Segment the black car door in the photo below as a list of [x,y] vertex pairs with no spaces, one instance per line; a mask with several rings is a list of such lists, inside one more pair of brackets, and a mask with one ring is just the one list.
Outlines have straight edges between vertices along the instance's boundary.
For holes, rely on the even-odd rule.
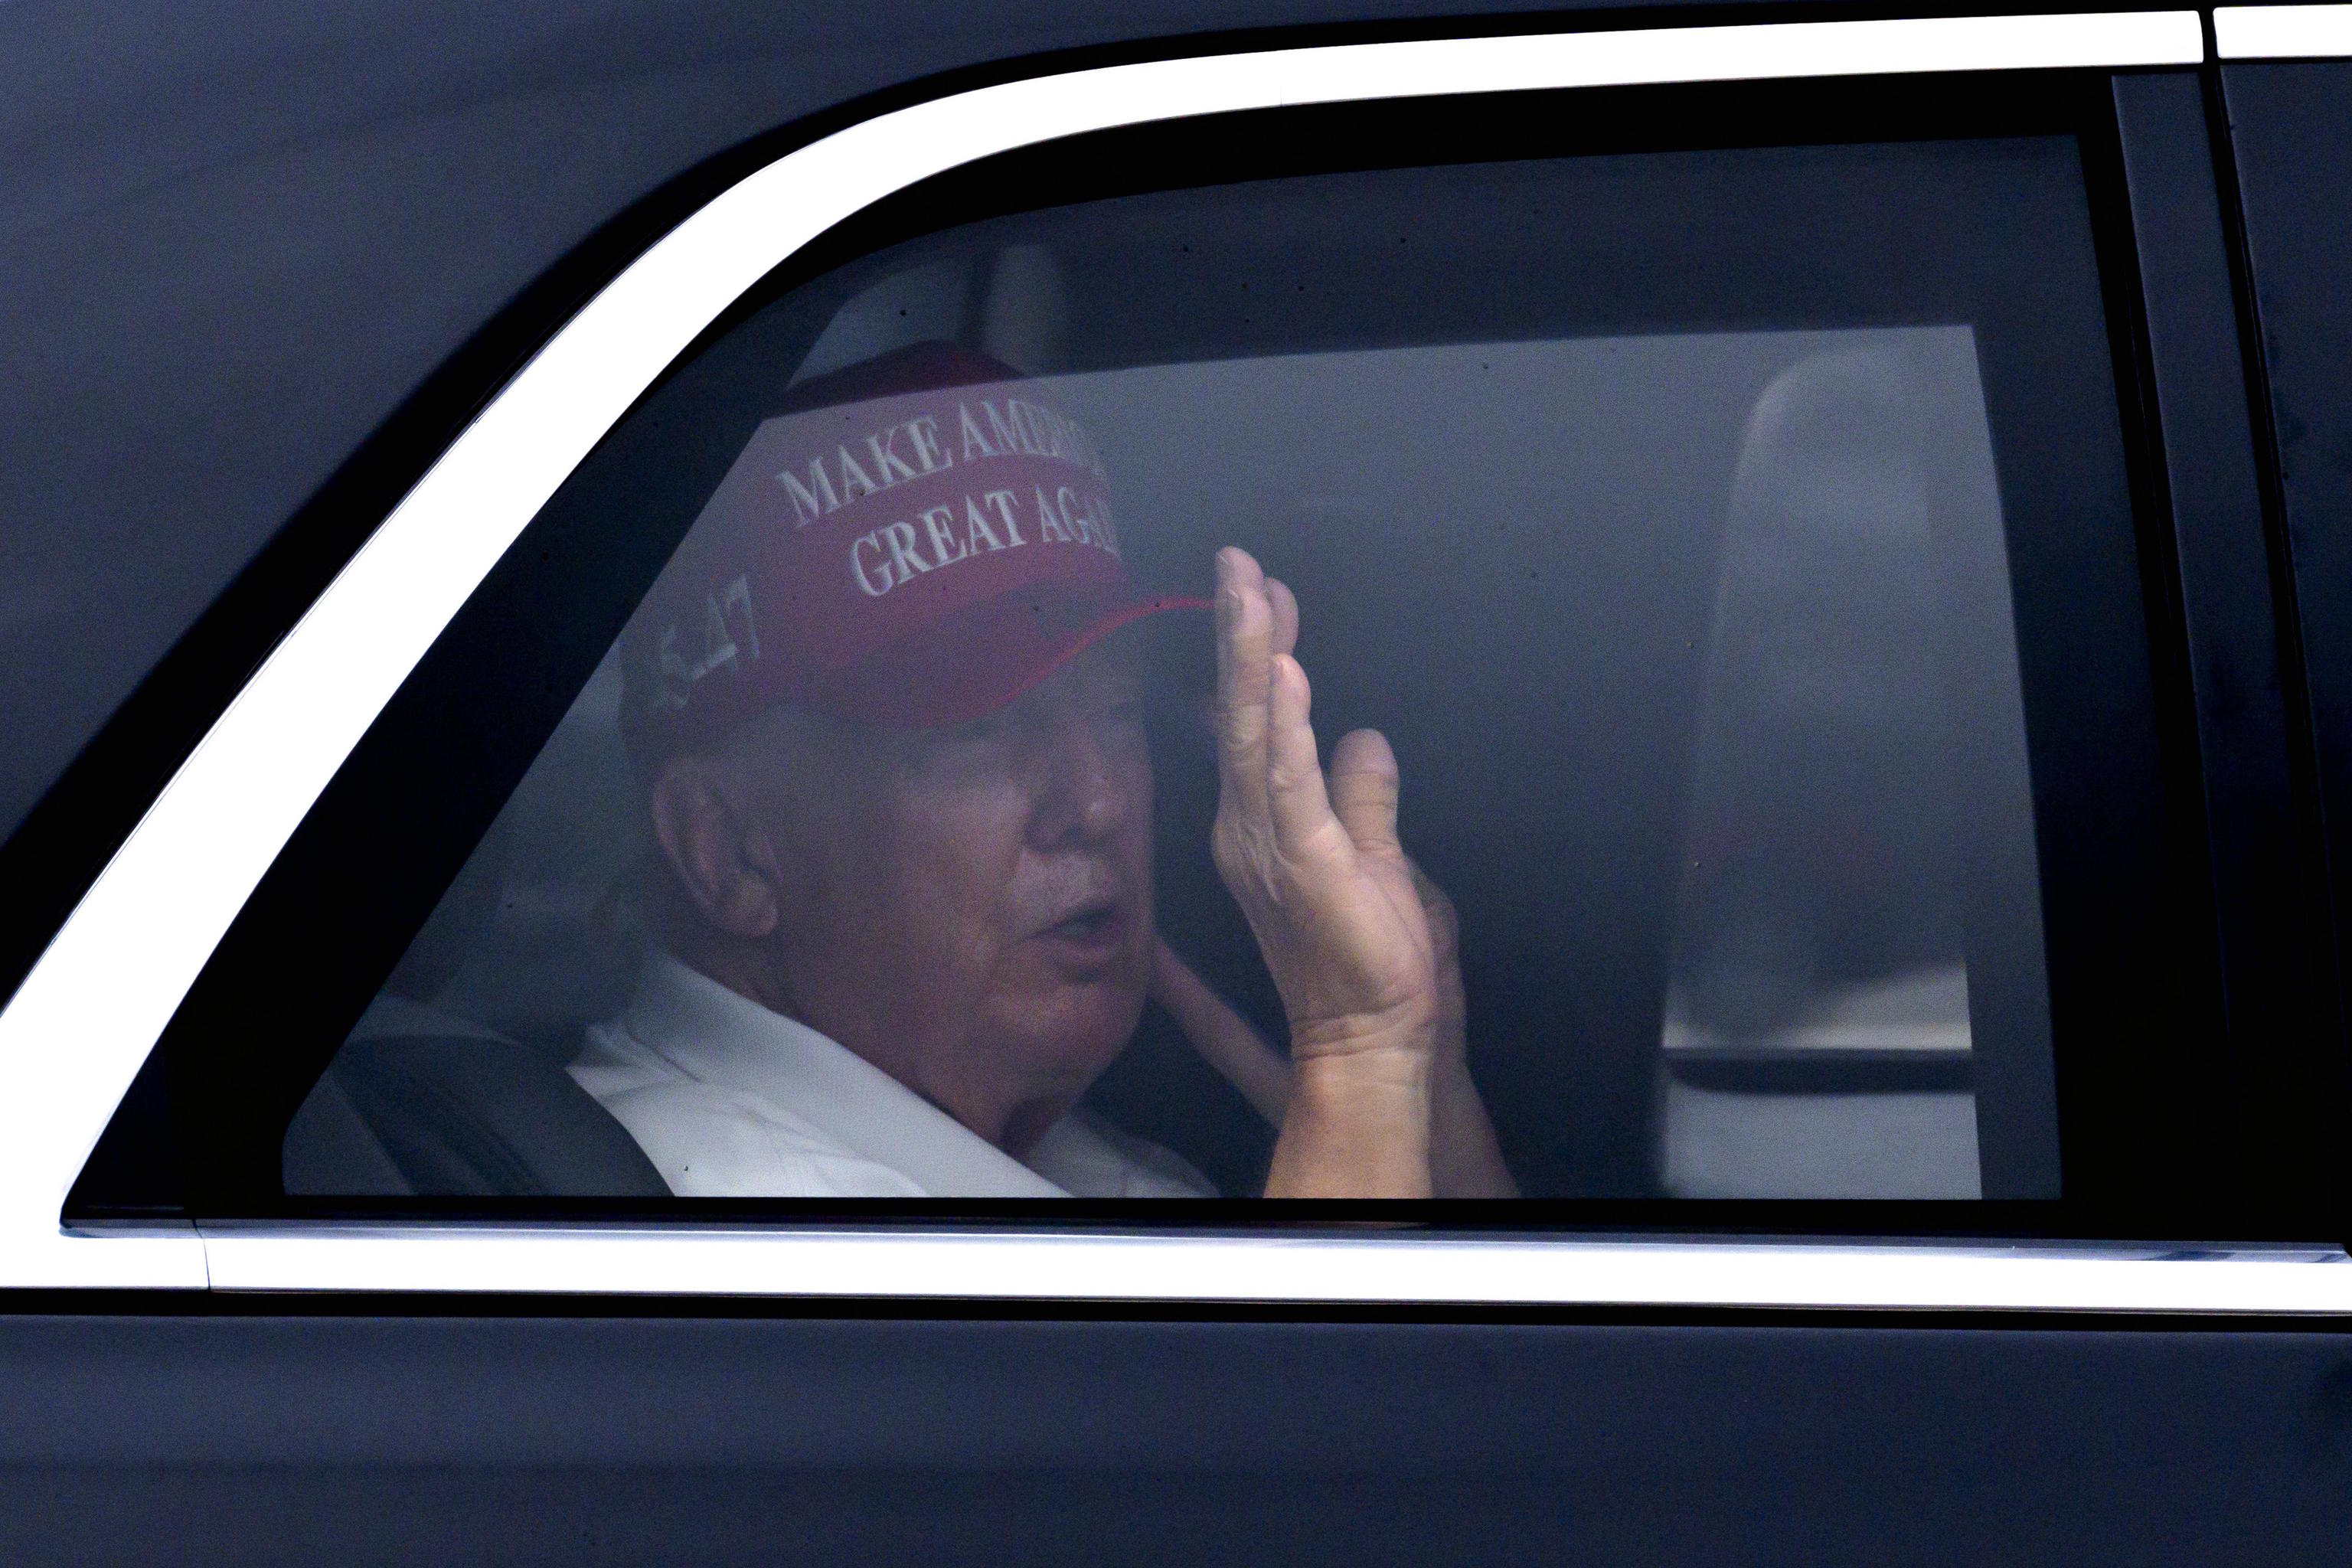
[[[2339,148],[2341,67],[2211,62],[2196,14],[1572,32],[1163,50],[1018,66],[806,128],[682,181],[668,250],[589,253],[594,299],[521,366],[455,390],[372,511],[297,520],[341,578],[290,596],[244,694],[47,945],[0,1022],[0,1051],[47,1063],[96,1142],[23,1138],[0,1379],[0,1533],[16,1561],[715,1561],[2333,1560],[2352,1454],[2351,1266],[2340,1246],[2346,1067],[2323,826],[2333,822],[2327,420],[2344,407],[2327,210],[2307,189]],[[641,865],[620,636],[756,433],[799,416],[793,387],[927,343],[989,356],[977,451],[1010,386],[1101,437],[1129,563],[1181,590],[1216,543],[1246,542],[1297,583],[1319,707],[1386,726],[1406,764],[1408,842],[1460,907],[1475,1072],[1524,1199],[1323,1205],[1256,1200],[1272,1131],[1153,1014],[1088,1094],[1089,1114],[1179,1154],[1219,1195],[1169,1203],[662,1195],[606,1164],[552,1177],[505,1117],[596,1114],[566,1096],[582,1033],[622,1008],[646,940],[604,896]],[[1161,926],[1235,1009],[1278,1039],[1281,1007],[1201,849],[1214,784],[1197,721],[1199,650],[1150,654]],[[507,1052],[528,1094],[418,1066],[344,1096],[341,1139],[390,1162],[302,1163],[304,1116],[385,1040]],[[795,213],[823,135],[893,123],[987,143],[848,142],[869,189]],[[908,526],[890,591],[982,546]],[[1003,514],[1042,543],[1073,515],[1044,494]],[[107,1007],[110,963],[144,932],[156,957]],[[705,663],[753,641],[719,601]],[[786,219],[725,227],[761,179]]]

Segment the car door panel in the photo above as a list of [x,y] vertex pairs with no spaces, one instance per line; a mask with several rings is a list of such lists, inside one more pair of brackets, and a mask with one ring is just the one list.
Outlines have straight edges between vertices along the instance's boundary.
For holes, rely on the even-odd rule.
[[2336,1561],[2352,1461],[2352,1356],[2334,1332],[2106,1324],[1918,1325],[1822,1318],[1774,1323],[876,1320],[599,1315],[591,1303],[485,1319],[456,1300],[445,1317],[362,1302],[330,1317],[277,1309],[190,1317],[12,1317],[2,1323],[1,1536],[13,1561],[464,1563],[1100,1562],[1519,1563],[1592,1556],[1630,1563],[1989,1562],[2273,1563]]

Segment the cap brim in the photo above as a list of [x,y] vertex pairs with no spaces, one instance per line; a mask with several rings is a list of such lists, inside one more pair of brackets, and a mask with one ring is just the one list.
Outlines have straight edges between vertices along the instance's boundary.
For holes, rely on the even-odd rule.
[[898,642],[851,667],[824,673],[814,679],[803,700],[813,709],[851,722],[894,728],[948,728],[979,720],[1009,705],[1095,644],[1126,626],[1168,611],[1210,609],[1211,600],[1191,596],[1072,596],[1022,593],[982,606]]

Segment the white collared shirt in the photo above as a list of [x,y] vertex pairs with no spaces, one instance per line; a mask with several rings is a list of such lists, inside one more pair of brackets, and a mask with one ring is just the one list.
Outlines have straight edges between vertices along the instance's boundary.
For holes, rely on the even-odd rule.
[[1024,1163],[1013,1158],[872,1064],[817,1031],[768,1010],[663,953],[647,960],[633,1001],[618,1018],[588,1029],[586,1047],[569,1069],[574,1079],[631,1132],[675,1194],[683,1196],[1186,1197],[1215,1195],[1213,1187],[1180,1157],[1076,1110],[1047,1130]]

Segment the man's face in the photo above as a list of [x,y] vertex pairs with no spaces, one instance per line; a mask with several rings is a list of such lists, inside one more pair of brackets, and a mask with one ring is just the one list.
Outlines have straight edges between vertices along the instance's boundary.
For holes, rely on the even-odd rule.
[[[751,732],[778,738],[766,782],[753,785],[773,853],[781,913],[771,950],[786,1011],[877,1063],[992,1140],[1066,1107],[1124,1047],[1139,1016],[1150,973],[1152,775],[1140,713],[1140,677],[1132,633],[1099,643],[1003,710],[958,729],[918,731],[862,729],[793,715]],[[758,748],[737,755],[759,765]]]

